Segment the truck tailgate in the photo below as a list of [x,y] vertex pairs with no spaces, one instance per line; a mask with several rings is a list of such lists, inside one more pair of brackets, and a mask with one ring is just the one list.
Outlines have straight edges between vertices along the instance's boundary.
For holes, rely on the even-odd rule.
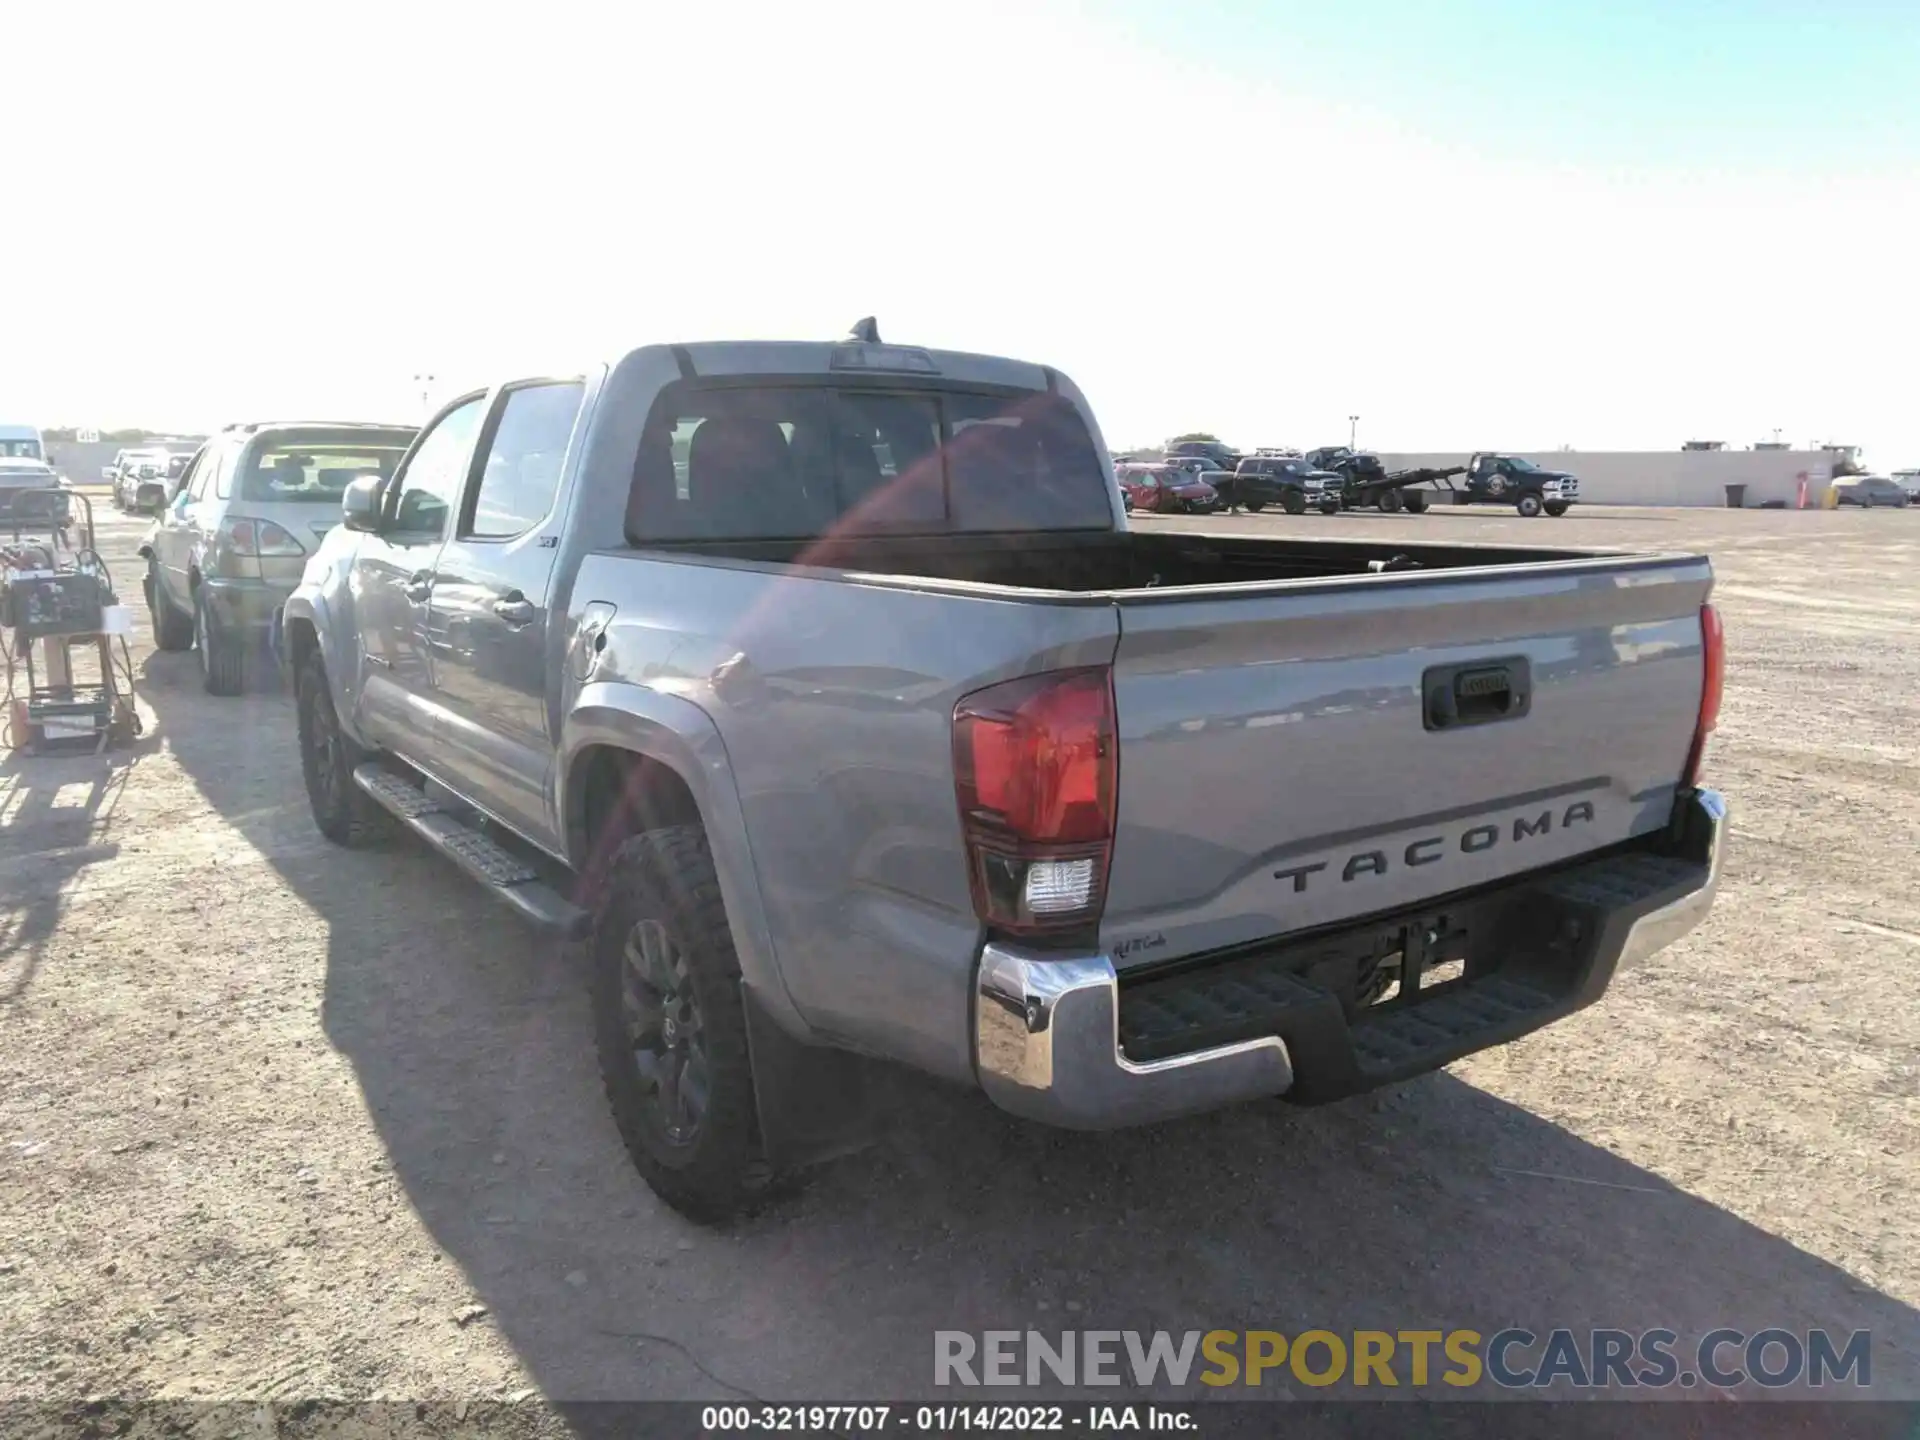
[[[1120,752],[1118,820],[1102,939],[1122,968],[1364,917],[1557,863],[1666,824],[1695,729],[1704,676],[1700,613],[1713,581],[1704,557],[1596,557],[1515,567],[1246,586],[1225,594],[1200,589],[1124,592],[1114,675]],[[1527,696],[1520,713],[1505,716],[1500,686]],[[1434,704],[1454,712],[1452,724],[1430,728]]]

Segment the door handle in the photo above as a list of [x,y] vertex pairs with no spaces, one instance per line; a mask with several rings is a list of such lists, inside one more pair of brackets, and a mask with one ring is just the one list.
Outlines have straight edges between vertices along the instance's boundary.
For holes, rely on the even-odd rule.
[[523,625],[532,621],[535,615],[535,608],[532,603],[521,597],[509,596],[494,601],[491,608],[496,615],[511,625]]
[[1526,656],[1433,667],[1422,676],[1426,730],[1451,729],[1521,718],[1529,714],[1532,695],[1530,665]]
[[426,603],[430,601],[433,576],[430,572],[417,572],[408,578],[404,588],[407,597],[417,603]]

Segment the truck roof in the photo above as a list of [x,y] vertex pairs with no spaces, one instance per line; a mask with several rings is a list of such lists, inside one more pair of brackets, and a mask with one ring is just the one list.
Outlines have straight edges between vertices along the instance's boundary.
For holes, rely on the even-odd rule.
[[850,374],[913,374],[968,383],[1027,389],[1051,389],[1058,381],[1050,367],[996,356],[913,346],[843,341],[704,341],[665,346],[645,346],[628,353],[628,359],[664,348],[672,352],[685,378],[765,374],[828,374],[837,370]]
[[416,430],[420,427],[414,423],[394,421],[296,419],[292,420],[272,420],[232,423],[222,428],[222,434],[250,434],[265,430],[294,429],[349,429]]

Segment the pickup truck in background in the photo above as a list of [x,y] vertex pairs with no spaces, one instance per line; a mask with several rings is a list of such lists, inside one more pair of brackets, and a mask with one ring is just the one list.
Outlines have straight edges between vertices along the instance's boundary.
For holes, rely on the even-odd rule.
[[404,826],[537,926],[590,941],[599,1064],[615,1120],[639,1171],[669,1204],[706,1219],[752,1206],[774,1177],[860,1142],[883,1061],[976,1087],[1020,1117],[1087,1130],[1155,1122],[1268,1096],[1323,1102],[1412,1076],[1544,1026],[1598,999],[1616,972],[1678,938],[1705,915],[1717,886],[1727,810],[1699,773],[1720,700],[1721,640],[1704,556],[1130,532],[1098,425],[1072,381],[1041,364],[883,344],[866,321],[845,342],[648,345],[572,376],[519,379],[454,399],[425,427],[391,476],[357,480],[284,611],[304,779],[320,831],[352,847]]
[[1567,472],[1548,470],[1523,457],[1482,452],[1470,456],[1461,488],[1453,490],[1455,504],[1487,503],[1513,506],[1522,517],[1531,518],[1544,513],[1550,517],[1562,517],[1578,499],[1579,481]]

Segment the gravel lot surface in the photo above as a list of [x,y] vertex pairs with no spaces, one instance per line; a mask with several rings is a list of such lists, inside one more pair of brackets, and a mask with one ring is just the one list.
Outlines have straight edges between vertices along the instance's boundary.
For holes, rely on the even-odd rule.
[[[1920,514],[1585,510],[1558,521],[1491,511],[1138,522],[1251,533],[1337,533],[1710,550],[1727,625],[1731,683],[1710,772],[1733,802],[1735,847],[1712,920],[1569,1022],[1390,1092],[1315,1111],[1268,1105],[1105,1139],[1027,1129],[973,1096],[901,1076],[888,1096],[889,1135],[765,1214],[724,1233],[698,1229],[661,1207],[631,1171],[606,1113],[592,1059],[581,955],[533,937],[419,847],[350,854],[326,846],[309,823],[286,696],[206,697],[189,656],[134,647],[146,736],[130,751],[79,759],[5,757],[0,776],[0,1397],[856,1399],[930,1394],[935,1329],[1442,1328],[1872,1329],[1875,1392],[1920,1395]],[[102,551],[137,604],[139,526],[104,509]]]

